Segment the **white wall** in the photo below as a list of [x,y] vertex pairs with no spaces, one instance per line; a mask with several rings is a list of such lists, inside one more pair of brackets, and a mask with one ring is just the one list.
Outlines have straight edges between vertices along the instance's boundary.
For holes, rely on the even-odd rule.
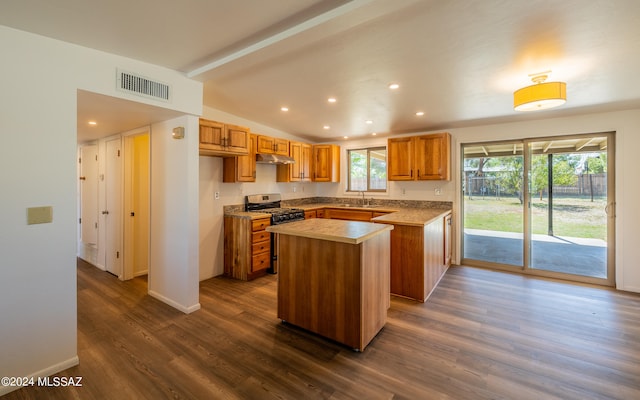
[[[186,313],[190,313],[199,309],[198,250],[198,217],[199,213],[198,200],[198,167],[199,121],[197,117],[187,116],[152,125],[150,141],[151,147],[151,170],[150,251],[149,294]],[[185,137],[181,139],[172,139],[172,129],[180,126],[185,128]]]
[[[0,216],[0,312],[0,376],[47,375],[64,369],[77,362],[76,257],[77,220],[76,173],[77,137],[76,132],[77,90],[81,89],[130,100],[144,102],[196,115],[201,113],[202,83],[189,80],[177,72],[0,26],[0,47],[2,51],[2,73],[0,77],[0,132],[2,139],[0,150],[0,182],[2,189]],[[174,92],[172,104],[160,103],[117,92],[115,88],[116,68],[121,68],[172,84]],[[26,226],[26,207],[53,206],[53,223]],[[12,388],[0,387],[0,396]]]

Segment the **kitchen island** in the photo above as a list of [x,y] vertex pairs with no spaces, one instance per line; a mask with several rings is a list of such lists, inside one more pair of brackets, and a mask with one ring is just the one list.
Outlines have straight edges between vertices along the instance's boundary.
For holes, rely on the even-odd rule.
[[361,352],[384,326],[389,306],[390,240],[391,225],[351,221],[323,219],[307,219],[307,220],[268,227],[267,231],[279,234],[278,317],[282,320],[346,345]]

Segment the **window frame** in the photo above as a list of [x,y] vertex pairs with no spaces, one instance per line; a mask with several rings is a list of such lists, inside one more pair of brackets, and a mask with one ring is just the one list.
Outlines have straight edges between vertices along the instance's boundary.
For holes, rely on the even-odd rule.
[[[387,147],[383,145],[378,146],[348,149],[346,154],[347,162],[347,183],[346,192],[356,193],[363,192],[363,190],[354,190],[351,186],[351,151],[359,152],[366,151],[366,188],[364,192],[382,193],[387,193],[388,189],[388,167]],[[385,180],[385,189],[371,189],[371,177],[370,170],[371,160],[371,152],[384,150],[385,154],[385,172],[387,176]]]

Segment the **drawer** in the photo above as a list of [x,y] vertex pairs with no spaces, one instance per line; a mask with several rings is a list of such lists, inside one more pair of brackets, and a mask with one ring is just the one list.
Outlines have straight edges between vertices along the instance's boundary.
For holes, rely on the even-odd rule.
[[323,209],[319,210],[317,210],[316,213],[317,218],[325,218],[325,210]]
[[252,255],[257,255],[257,254],[270,251],[270,240],[266,240],[268,241],[257,242],[259,243],[253,243],[252,248]]
[[252,235],[252,243],[255,243],[267,240],[271,239],[270,238],[270,233],[266,231],[262,230],[262,231],[253,232]]
[[269,268],[270,264],[270,254],[269,252],[265,252],[254,256],[252,258],[252,266],[251,271],[253,272]]
[[252,231],[256,231],[263,230],[268,226],[270,226],[270,219],[268,218],[265,218],[261,219],[257,219],[252,221]]

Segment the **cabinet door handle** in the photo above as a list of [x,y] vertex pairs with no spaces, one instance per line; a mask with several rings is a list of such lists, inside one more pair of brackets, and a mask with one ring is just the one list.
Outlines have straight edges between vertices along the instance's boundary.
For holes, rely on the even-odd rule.
[[417,173],[417,177],[420,178],[420,171],[418,168]]

